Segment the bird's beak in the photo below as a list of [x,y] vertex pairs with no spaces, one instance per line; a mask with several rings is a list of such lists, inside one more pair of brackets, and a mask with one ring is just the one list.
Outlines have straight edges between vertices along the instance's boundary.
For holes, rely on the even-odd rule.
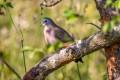
[[43,23],[41,23],[42,26],[47,26]]

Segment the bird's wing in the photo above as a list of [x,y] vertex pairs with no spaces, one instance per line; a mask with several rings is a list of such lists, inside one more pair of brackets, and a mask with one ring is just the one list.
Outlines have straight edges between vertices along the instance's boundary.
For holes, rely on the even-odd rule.
[[67,32],[63,29],[59,27],[56,27],[55,30],[55,37],[59,40],[65,43],[65,42],[74,41],[74,38]]

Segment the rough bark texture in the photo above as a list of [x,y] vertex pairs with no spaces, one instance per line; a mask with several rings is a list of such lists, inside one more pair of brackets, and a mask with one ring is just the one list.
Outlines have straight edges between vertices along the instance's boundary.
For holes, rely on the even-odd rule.
[[[106,48],[105,49],[106,58],[107,62],[108,77],[108,80],[120,80],[120,42],[118,42],[113,45]],[[101,19],[100,20],[103,26],[106,22],[108,22],[112,20],[112,17],[119,16],[120,16],[120,12],[119,14],[118,9],[113,8],[109,5],[108,7],[105,8],[105,6],[104,8],[106,0],[95,0],[96,2],[96,6],[99,11]],[[113,2],[117,0],[112,0]],[[119,21],[118,23],[120,23]]]
[[120,80],[120,44],[119,43],[112,46],[108,46],[110,47],[105,48],[106,54],[107,63],[108,75],[109,80]]
[[[119,78],[120,70],[120,52],[119,46],[120,34],[120,24],[117,24],[112,31],[108,32],[109,33],[98,32],[87,38],[83,40],[80,40],[76,42],[70,46],[66,48],[62,49],[59,51],[58,51],[52,55],[48,56],[44,58],[36,65],[32,68],[24,75],[23,80],[44,80],[48,74],[49,74],[60,67],[64,65],[69,63],[70,62],[76,60],[74,59],[79,59],[81,56],[81,58],[89,54],[94,51],[98,50],[102,48],[105,48],[106,53],[107,63],[108,70],[109,80],[120,80]],[[100,20],[103,26],[107,21],[109,21],[111,20],[113,16],[120,15],[113,12],[116,10],[110,7],[104,8],[105,2],[107,0],[95,0],[97,9],[98,9],[101,17]]]

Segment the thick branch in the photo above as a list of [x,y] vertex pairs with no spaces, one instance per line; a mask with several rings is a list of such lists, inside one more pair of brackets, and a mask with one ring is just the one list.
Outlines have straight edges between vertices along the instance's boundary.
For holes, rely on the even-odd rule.
[[102,32],[98,32],[87,38],[86,39],[77,41],[73,44],[72,45],[57,52],[52,55],[48,56],[44,58],[36,65],[27,72],[23,78],[23,80],[44,80],[46,76],[55,70],[64,65],[70,63],[68,62],[74,61],[74,60],[87,55],[94,51],[95,51],[102,48],[107,47],[119,41],[120,39],[120,25],[117,26],[119,27],[115,27],[111,32],[106,33],[106,34]]

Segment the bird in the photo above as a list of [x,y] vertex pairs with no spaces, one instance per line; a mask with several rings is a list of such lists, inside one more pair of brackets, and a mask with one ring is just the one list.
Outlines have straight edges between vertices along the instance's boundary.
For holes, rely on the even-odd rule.
[[[49,44],[53,44],[58,41],[62,42],[63,43],[71,42],[75,41],[74,37],[72,36],[65,30],[61,27],[56,24],[52,19],[48,17],[44,17],[41,21],[42,26],[43,24],[44,30],[43,30],[45,41]],[[82,59],[80,58],[78,59],[76,59],[75,62],[78,62],[79,61],[83,63]]]
[[55,24],[53,20],[50,18],[46,17],[42,19],[44,20],[41,21],[41,23],[44,27],[44,32],[43,30],[44,33],[45,41],[50,44],[52,44],[56,42],[58,40],[64,43],[71,41],[74,41],[74,38],[67,32],[62,28]]

